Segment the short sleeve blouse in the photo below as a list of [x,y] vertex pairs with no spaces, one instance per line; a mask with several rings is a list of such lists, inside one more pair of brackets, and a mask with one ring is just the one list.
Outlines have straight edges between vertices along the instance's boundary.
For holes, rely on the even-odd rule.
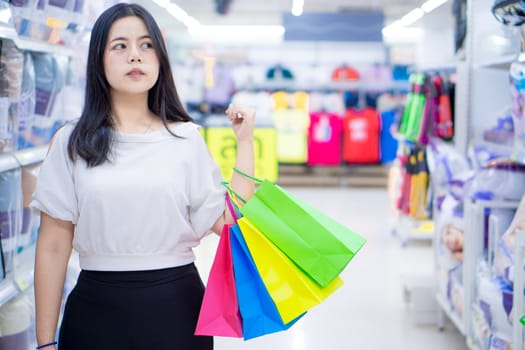
[[116,132],[110,161],[89,169],[82,159],[72,162],[67,153],[68,139],[75,125],[68,124],[60,130],[40,170],[36,190],[33,196],[32,206],[55,218],[72,222],[76,224],[73,245],[80,255],[80,267],[89,270],[147,270],[184,265],[194,260],[193,247],[197,246],[200,240],[211,231],[211,227],[224,212],[225,204],[225,191],[221,183],[223,179],[219,168],[212,158],[196,124],[189,122],[174,125],[169,129],[180,137],[174,137],[166,129],[145,134],[128,134]]

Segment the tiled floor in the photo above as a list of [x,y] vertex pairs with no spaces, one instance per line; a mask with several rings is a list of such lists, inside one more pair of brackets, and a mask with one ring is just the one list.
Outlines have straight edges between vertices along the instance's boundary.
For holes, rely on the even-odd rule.
[[[363,249],[348,266],[341,276],[346,284],[326,301],[312,310],[288,331],[265,336],[247,341],[225,338],[216,338],[216,350],[276,350],[280,349],[293,350],[345,350],[349,349],[378,350],[384,349],[395,350],[467,350],[464,339],[451,324],[447,324],[444,332],[439,332],[435,325],[425,326],[415,326],[410,309],[403,296],[403,276],[421,275],[430,277],[432,272],[432,252],[429,244],[409,243],[406,247],[402,247],[398,238],[391,234],[391,219],[386,191],[381,189],[313,188],[288,188],[291,192],[322,210],[367,238],[368,242]],[[197,265],[206,279],[216,245],[217,237],[208,237],[197,251],[198,260]]]

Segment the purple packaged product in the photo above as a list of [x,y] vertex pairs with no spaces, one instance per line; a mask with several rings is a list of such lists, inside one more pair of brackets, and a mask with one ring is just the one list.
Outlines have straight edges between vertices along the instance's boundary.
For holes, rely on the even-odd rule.
[[83,10],[84,4],[84,0],[76,0],[73,11],[76,12],[81,13]]
[[11,0],[10,3],[11,6],[20,7],[27,7],[29,2],[29,0]]
[[63,8],[66,8],[68,1],[69,0],[48,0],[48,4],[52,6]]
[[508,349],[505,341],[497,337],[492,337],[491,342],[491,347],[489,348],[496,350],[504,350]]

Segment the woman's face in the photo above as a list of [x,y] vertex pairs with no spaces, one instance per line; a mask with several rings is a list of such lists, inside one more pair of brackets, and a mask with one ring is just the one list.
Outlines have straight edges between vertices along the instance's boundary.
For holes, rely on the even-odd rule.
[[159,72],[159,62],[148,31],[144,23],[139,17],[133,16],[128,16],[115,21],[112,25],[108,34],[108,38],[103,57],[104,70],[105,76],[110,86],[112,94],[132,95],[145,94],[153,87],[157,80]]

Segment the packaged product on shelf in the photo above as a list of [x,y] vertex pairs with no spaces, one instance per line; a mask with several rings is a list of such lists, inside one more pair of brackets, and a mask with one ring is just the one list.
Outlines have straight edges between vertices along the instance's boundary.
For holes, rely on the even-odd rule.
[[489,258],[493,259],[492,263],[490,267],[492,272],[498,277],[503,279],[507,284],[512,285],[513,279],[510,274],[514,259],[514,252],[508,247],[503,239],[503,235],[509,227],[515,214],[516,210],[513,208],[491,208],[488,214],[488,229],[489,239],[488,254]]
[[518,164],[507,160],[496,160],[488,163],[486,167],[477,170],[474,177],[469,191],[472,198],[491,200],[500,200],[519,201],[525,193],[525,165]]
[[29,207],[32,199],[32,195],[35,189],[39,165],[23,167],[21,171],[22,193],[22,203],[23,207],[22,216],[21,231],[17,241],[18,251],[22,251],[26,247],[30,246],[36,242],[36,235],[33,229],[34,227],[35,211]]
[[506,228],[503,226],[501,231],[503,231],[501,238],[497,241],[496,254],[494,258],[494,270],[497,276],[501,277],[510,284],[514,283],[515,266],[514,253],[516,250],[516,230],[522,226],[525,222],[525,197],[523,197],[520,202],[510,222]]
[[408,94],[407,101],[399,129],[399,132],[406,137],[406,139],[414,142],[419,141],[426,132],[426,117],[425,112],[426,98],[426,75],[419,73],[410,75],[411,92]]
[[17,143],[18,125],[19,117],[17,111],[17,105],[19,101],[21,92],[23,65],[23,55],[21,51],[17,49],[13,41],[2,39],[0,42],[0,48],[1,52],[0,59],[0,152],[13,151],[16,147]]
[[488,128],[483,131],[483,140],[494,143],[511,147],[513,146],[515,137],[514,132],[514,122],[510,111],[507,111],[497,118],[495,125]]
[[34,66],[32,56],[28,51],[24,55],[24,64],[22,78],[22,84],[20,98],[17,107],[19,123],[18,124],[18,149],[23,149],[31,146],[31,136],[34,117],[36,99],[35,76]]
[[64,72],[63,68],[59,63],[59,57],[45,53],[33,53],[33,58],[35,67],[36,102],[35,107],[35,117],[32,129],[32,140],[34,145],[40,145],[47,144],[58,127],[57,122],[57,116],[52,114],[55,101],[57,95],[63,87],[64,83]]
[[45,1],[39,0],[16,0],[10,2],[11,6],[11,10],[13,15],[15,28],[19,36],[26,37],[37,40],[46,41],[49,39],[52,30],[45,22],[46,15],[45,14]]
[[464,314],[465,307],[468,307],[464,303],[464,294],[465,292],[463,282],[463,277],[462,264],[457,266],[449,271],[449,275],[447,289],[447,298],[452,312],[462,319]]
[[474,304],[472,308],[472,335],[474,343],[478,345],[480,349],[489,349],[492,334],[491,333],[490,327],[485,317],[483,312],[478,304]]
[[511,314],[513,302],[513,294],[512,287],[505,283],[502,279],[498,278],[491,279],[482,273],[478,273],[477,280],[477,288],[476,303],[482,311],[485,319],[489,325],[492,334],[497,334],[502,338],[508,340],[512,340],[512,319]]
[[20,169],[16,169],[0,173],[0,238],[5,260],[5,267],[7,272],[12,271],[13,265],[13,257],[17,250],[17,240],[20,233],[20,229],[22,217],[22,196],[21,173]]

